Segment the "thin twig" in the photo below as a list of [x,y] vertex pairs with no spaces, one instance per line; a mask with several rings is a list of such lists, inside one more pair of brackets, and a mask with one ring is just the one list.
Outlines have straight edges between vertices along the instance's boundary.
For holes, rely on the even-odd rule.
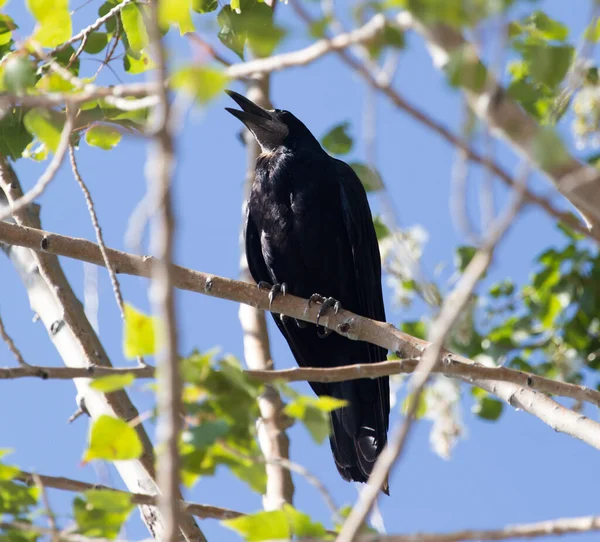
[[95,209],[91,194],[80,173],[76,162],[74,146],[70,143],[69,152],[71,165],[74,176],[83,193],[99,247],[104,261],[104,266],[107,270],[109,275],[116,301],[123,319],[125,318],[124,311],[124,303],[119,282],[112,264],[110,261],[104,241],[102,232]]
[[20,351],[6,330],[3,320],[0,315],[0,336],[7,345],[12,354],[14,355],[20,367],[31,367],[24,359]]
[[110,62],[114,54],[119,43],[122,32],[122,27],[118,17],[115,21],[116,25],[116,30],[113,38],[113,42],[104,59],[99,67],[95,73],[93,79],[95,80],[99,75],[102,70],[105,66],[109,66],[109,62]]

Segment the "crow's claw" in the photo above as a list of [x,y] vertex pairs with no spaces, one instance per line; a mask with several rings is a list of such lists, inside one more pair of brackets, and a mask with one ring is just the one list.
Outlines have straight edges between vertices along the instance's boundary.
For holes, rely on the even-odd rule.
[[313,293],[308,300],[308,309],[309,307],[309,310],[313,303],[321,304],[325,302],[326,298],[320,295],[321,294]]
[[264,290],[269,290],[269,296],[268,294],[269,302],[269,309],[271,309],[273,302],[278,295],[286,296],[287,291],[287,283],[276,283],[272,285],[264,281],[260,281],[257,285],[259,289]]
[[324,316],[326,312],[333,308],[335,314],[337,314],[341,308],[340,302],[335,299],[331,297],[325,298],[317,294],[313,294],[309,300],[314,302],[316,297],[320,298],[321,306],[317,314],[316,322],[317,328],[317,333],[320,338],[326,338],[331,332],[331,330],[327,328],[323,328],[323,331],[319,331],[319,322],[322,316]]

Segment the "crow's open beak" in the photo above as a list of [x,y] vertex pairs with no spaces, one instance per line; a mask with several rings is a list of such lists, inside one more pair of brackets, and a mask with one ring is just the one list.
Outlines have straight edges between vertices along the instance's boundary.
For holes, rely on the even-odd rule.
[[230,108],[224,108],[230,113],[244,123],[248,129],[252,132],[257,141],[264,150],[272,150],[278,147],[289,133],[287,126],[282,122],[271,112],[257,105],[240,94],[230,90],[224,91],[239,105],[242,111]]

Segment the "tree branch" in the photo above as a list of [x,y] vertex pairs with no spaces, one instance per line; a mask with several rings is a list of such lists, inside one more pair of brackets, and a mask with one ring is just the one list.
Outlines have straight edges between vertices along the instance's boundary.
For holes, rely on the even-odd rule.
[[[28,484],[33,484],[35,476],[39,477],[45,487],[76,492],[83,492],[89,490],[109,490],[119,494],[128,496],[133,504],[151,506],[156,505],[156,496],[132,492],[127,492],[103,485],[89,483],[62,477],[58,477],[45,475],[37,475],[26,471],[22,471],[16,475],[15,479]],[[223,508],[186,502],[178,499],[175,503],[186,513],[204,519],[229,519],[242,516],[243,513]]]
[[[515,384],[521,387],[556,396],[570,398],[580,402],[586,402],[600,407],[600,391],[584,386],[559,381],[506,367],[488,367],[456,354],[452,353],[434,367],[433,372],[462,380],[469,383],[475,380],[488,380]],[[248,376],[265,383],[309,381],[327,383],[412,373],[417,365],[418,359],[405,359],[352,365],[332,368],[295,368],[275,370],[250,370],[244,371]],[[85,368],[36,366],[29,365],[20,367],[0,367],[0,380],[8,380],[24,378],[38,378],[44,380],[69,380],[77,378],[96,378],[104,376],[132,373],[136,379],[155,378],[155,368],[149,365],[129,368],[114,368],[93,365]],[[415,343],[422,343],[422,350],[426,349],[430,343],[411,337]]]
[[[539,377],[514,375],[514,379],[520,383],[500,382],[478,377],[464,377],[469,383],[483,388],[514,406],[537,417],[557,431],[566,433],[585,442],[596,449],[600,449],[600,424],[566,408],[540,393],[520,384],[523,378],[526,384],[540,381]],[[327,315],[322,324],[350,339],[367,341],[397,353],[402,358],[419,358],[430,343],[401,332],[391,324],[372,320],[342,310],[337,314]],[[68,237],[35,229],[0,222],[0,241],[85,261],[103,266],[103,259],[99,247],[90,241]],[[173,265],[173,283],[176,288],[246,304],[265,311],[269,310],[268,294],[250,284]],[[108,248],[107,252],[118,273],[149,277],[151,273],[152,258],[138,256]],[[272,311],[315,324],[318,306],[308,308],[306,300],[290,295],[275,298]],[[471,364],[470,360],[458,355],[444,352],[442,364],[448,369],[461,362]],[[473,371],[481,371],[482,367],[471,366]],[[510,371],[505,368],[498,368],[493,371]],[[557,382],[558,387],[565,384]]]

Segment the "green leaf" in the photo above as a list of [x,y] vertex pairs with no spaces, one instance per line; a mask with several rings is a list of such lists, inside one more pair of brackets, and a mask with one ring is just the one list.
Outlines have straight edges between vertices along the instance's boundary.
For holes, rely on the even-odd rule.
[[76,497],[73,503],[73,515],[77,525],[77,532],[82,535],[88,537],[111,539],[115,539],[119,534],[125,521],[134,507],[128,494],[109,490],[89,490],[84,492],[84,498]]
[[39,140],[34,140],[26,147],[22,154],[23,157],[36,161],[40,162],[46,160],[48,156],[48,149],[45,144],[38,141]]
[[97,54],[104,50],[108,44],[110,40],[110,34],[104,32],[100,32],[96,31],[89,34],[83,50],[89,54]]
[[289,504],[285,504],[282,510],[260,512],[220,522],[225,526],[237,532],[248,542],[258,542],[268,540],[308,538],[324,538],[327,533],[323,525],[312,521],[308,515],[297,510]]
[[448,62],[445,67],[445,71],[451,86],[463,88],[476,92],[480,92],[484,89],[487,78],[487,71],[485,67],[478,58],[476,53],[471,46],[467,46],[458,48],[451,52]]
[[21,471],[17,467],[0,463],[0,481],[9,481],[14,479]]
[[71,45],[61,50],[54,57],[57,62],[75,76],[79,76],[80,61],[78,57],[75,61],[72,61],[76,51]]
[[403,49],[405,46],[405,42],[404,33],[397,27],[386,22],[382,31],[366,45],[369,52],[373,58],[377,58],[381,53],[385,47],[389,47],[397,49]]
[[523,58],[527,64],[530,75],[536,81],[544,84],[551,88],[555,88],[558,84],[562,82],[568,71],[574,56],[574,48],[569,45],[549,45],[546,43],[526,43],[521,46]]
[[39,79],[35,85],[36,89],[46,92],[71,92],[75,89],[71,82],[65,80],[62,76],[55,72],[48,72]]
[[571,239],[577,241],[585,239],[585,236],[582,234],[577,232],[568,226],[562,223],[558,223],[557,228],[564,234]]
[[124,388],[134,382],[136,376],[132,373],[128,372],[127,373],[103,376],[95,379],[90,383],[90,387],[104,393],[113,392]]
[[[105,16],[110,10],[114,8],[117,3],[120,3],[120,0],[108,0],[102,4],[98,10],[99,17]],[[116,25],[116,21],[117,17],[112,17],[105,22],[105,27],[107,32],[113,34],[117,29]]]
[[189,32],[194,32],[195,29],[190,14],[191,0],[167,0],[159,3],[159,22],[163,28],[168,28],[172,25],[177,25],[179,28],[181,36]]
[[[149,37],[144,22],[144,18],[140,6],[135,3],[129,3],[121,11],[121,20],[128,42],[130,51],[137,57],[149,44]],[[166,2],[168,5],[170,2]]]
[[285,504],[283,508],[290,524],[290,529],[296,538],[302,538],[325,539],[327,532],[325,528],[321,523],[315,522],[306,514],[297,510],[288,504]]
[[477,252],[477,248],[470,246],[459,246],[455,251],[455,255],[454,259],[455,267],[462,273],[464,272],[471,261]]
[[123,344],[124,354],[127,359],[132,359],[141,356],[153,355],[156,351],[156,335],[155,331],[156,325],[156,320],[152,317],[138,311],[131,305],[126,303],[124,307],[125,314],[124,327],[124,335]]
[[174,88],[183,89],[194,96],[199,102],[203,104],[208,102],[220,94],[226,86],[228,79],[222,70],[220,70],[206,66],[190,66],[177,70],[172,77],[172,84]]
[[330,423],[328,413],[338,408],[341,408],[347,405],[347,401],[326,396],[322,396],[317,398],[306,396],[301,396],[286,405],[285,412],[290,417],[301,420],[311,435],[314,441],[318,444],[322,443],[329,434],[330,428]]
[[282,509],[273,511],[263,511],[233,519],[225,520],[220,523],[225,526],[237,532],[248,542],[257,542],[269,540],[289,539],[291,535],[290,532],[290,526],[285,513]]
[[545,301],[542,308],[540,315],[540,319],[542,324],[546,329],[550,329],[561,312],[563,307],[561,302],[559,296],[555,295],[550,295]]
[[222,420],[217,420],[215,421],[205,421],[196,426],[189,429],[183,433],[182,438],[183,442],[190,444],[197,449],[207,448],[213,444],[220,438],[226,435],[229,431],[230,427],[228,423]]
[[309,27],[309,33],[313,38],[318,39],[324,38],[328,27],[332,19],[330,15],[314,20]]
[[544,40],[550,40],[563,41],[567,39],[569,32],[567,26],[551,18],[545,13],[541,11],[536,11],[524,21],[525,25],[529,27],[528,30]]
[[26,0],[26,4],[29,10],[38,22],[38,26],[34,35],[35,39],[44,47],[55,47],[67,41],[72,36],[72,24],[68,4],[68,0]]
[[116,146],[121,139],[122,136],[119,130],[106,124],[95,124],[86,131],[85,139],[88,145],[96,147],[105,150],[110,150]]
[[192,0],[192,8],[195,12],[203,14],[208,13],[214,11],[218,8],[218,0]]
[[385,224],[380,216],[376,216],[373,218],[373,222],[376,234],[377,240],[380,242],[389,236],[391,233],[389,229]]
[[236,4],[227,5],[219,12],[217,19],[220,29],[218,36],[222,43],[231,50],[243,60],[245,43],[248,44],[257,57],[262,57],[271,55],[285,35],[285,30],[275,25],[273,21],[273,10],[264,3],[256,0],[240,0],[241,14],[235,11]]
[[5,514],[23,514],[28,512],[30,508],[37,503],[39,496],[39,489],[35,486],[28,486],[19,482],[15,482],[8,480],[0,480],[0,515]]
[[12,36],[12,31],[18,28],[11,17],[4,14],[0,14],[0,46],[4,46],[10,43]]
[[56,112],[42,109],[32,109],[27,112],[24,117],[24,126],[30,133],[41,141],[51,150],[55,153],[58,146],[64,123],[62,116]]
[[142,444],[136,431],[124,420],[106,415],[102,415],[92,422],[90,431],[88,448],[85,453],[83,458],[85,462],[95,459],[101,459],[111,461],[137,459],[142,454],[143,450]]
[[16,94],[23,94],[27,90],[31,88],[36,84],[35,65],[26,57],[16,54],[12,54],[6,61],[3,67],[3,85],[6,90]]
[[585,39],[591,42],[595,43],[600,40],[600,19],[597,19],[590,24],[587,28],[585,32]]
[[417,321],[406,321],[402,323],[401,328],[402,331],[417,338],[425,340],[427,336],[427,329],[424,321],[421,320]]
[[15,160],[21,157],[26,148],[32,141],[32,136],[26,128],[24,124],[24,115],[22,107],[13,107],[6,112],[0,120],[0,154]]
[[351,137],[348,133],[349,126],[350,126],[349,122],[344,122],[337,125],[330,129],[322,138],[322,144],[327,150],[333,154],[342,155],[349,153],[351,150],[353,145],[353,141]]
[[385,187],[381,176],[377,170],[373,167],[368,166],[365,164],[357,162],[351,162],[350,165],[363,185],[365,191],[369,192],[381,190]]
[[152,69],[155,67],[155,63],[147,53],[143,52],[139,55],[139,59],[132,55],[125,54],[123,58],[123,62],[124,70],[131,75],[143,73],[150,69]]
[[515,286],[513,282],[509,279],[504,279],[503,281],[495,284],[491,287],[489,293],[493,298],[506,297],[513,295],[515,290]]
[[234,52],[241,60],[244,60],[244,48],[246,40],[246,34],[241,23],[241,21],[228,4],[218,14],[217,19],[220,29],[218,36],[219,40],[228,48]]
[[472,412],[482,419],[490,421],[496,421],[501,415],[503,408],[503,403],[500,401],[486,396],[472,406]]

